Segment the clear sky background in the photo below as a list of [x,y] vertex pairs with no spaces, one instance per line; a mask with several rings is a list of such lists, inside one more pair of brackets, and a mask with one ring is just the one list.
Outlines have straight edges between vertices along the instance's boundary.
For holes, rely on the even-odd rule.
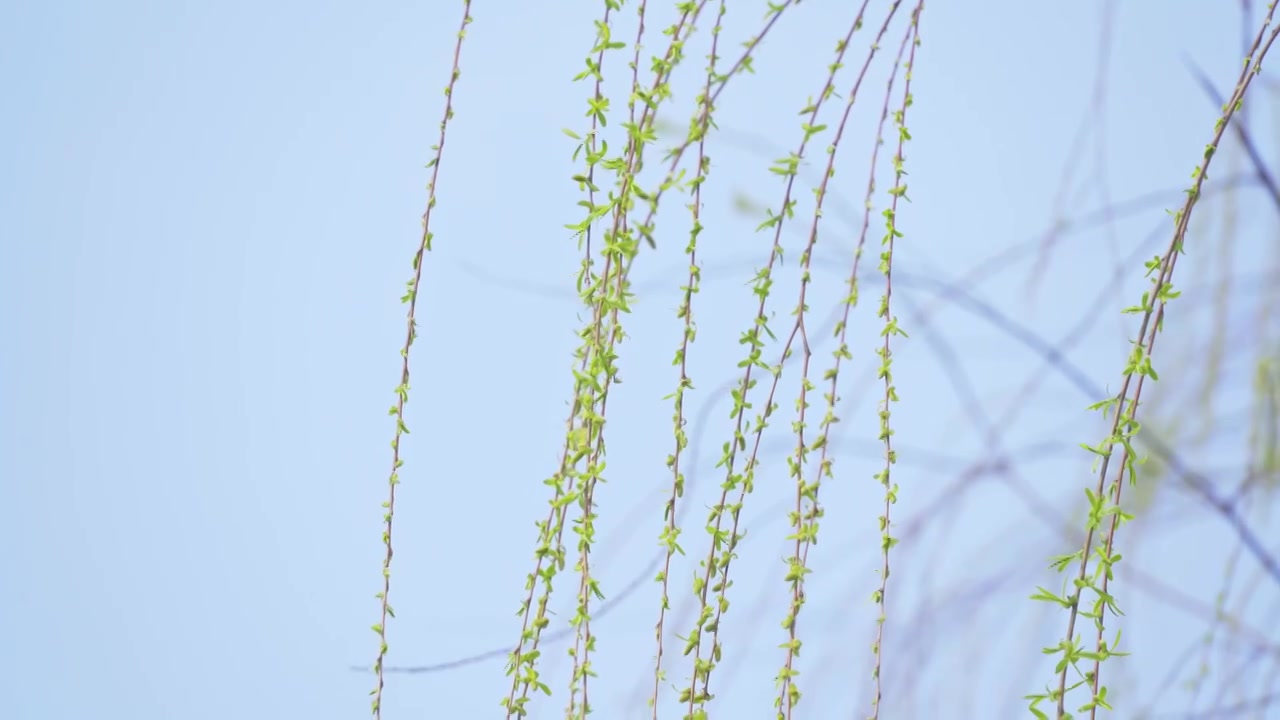
[[[461,3],[167,2],[8,2],[0,6],[0,696],[0,717],[61,720],[346,719],[367,714],[372,677],[349,669],[375,657],[381,523],[404,314],[402,307]],[[886,691],[894,717],[1011,717],[1052,675],[1038,648],[1056,642],[1067,620],[1026,600],[1037,584],[1057,585],[1046,558],[1072,549],[1040,511],[1077,512],[1091,460],[1077,445],[1104,436],[1086,396],[1005,332],[933,291],[1012,247],[1023,251],[971,292],[1053,343],[1085,326],[1066,354],[1099,388],[1117,388],[1144,260],[1167,242],[1171,209],[1211,134],[1217,112],[1184,66],[1190,57],[1228,94],[1242,58],[1240,4],[1189,0],[1052,3],[994,1],[926,6],[909,118],[910,205],[901,210],[899,317],[910,334],[896,354],[899,520],[923,529],[897,549],[886,655]],[[476,2],[442,168],[434,252],[426,259],[392,584],[391,665],[427,665],[515,643],[518,606],[562,433],[579,307],[573,288],[578,249],[563,225],[580,220],[567,128],[583,131],[588,87],[570,82],[591,45],[600,3]],[[734,377],[753,269],[768,253],[758,210],[734,210],[740,196],[776,208],[782,188],[767,166],[796,145],[805,98],[815,94],[856,4],[809,0],[788,14],[722,99],[707,188],[699,339],[692,356],[690,507],[685,546],[694,559],[706,551],[701,519],[721,478],[714,466],[729,427],[723,386]],[[872,375],[877,285],[865,286],[833,482],[802,623],[807,717],[858,717],[868,709],[879,487]],[[610,400],[610,463],[596,567],[611,598],[643,571],[657,550],[674,373],[687,212],[670,197],[659,251],[640,257],[621,386]],[[1212,280],[1224,267],[1241,273],[1213,439],[1188,449],[1187,460],[1230,487],[1238,481],[1257,323],[1252,309],[1275,279],[1277,216],[1249,184],[1205,205],[1177,283],[1189,292],[1171,307],[1164,377],[1193,377],[1211,319]],[[1169,587],[1210,608],[1234,544],[1227,527],[1172,490],[1121,539],[1122,552],[1149,580],[1120,575],[1128,658],[1105,665],[1126,712],[1188,708],[1185,690],[1159,691],[1171,666],[1205,633],[1204,617],[1168,601]],[[761,480],[744,513],[751,532],[736,574],[716,716],[768,718],[782,643],[785,464],[793,395],[785,387]],[[643,718],[658,588],[648,583],[599,621],[597,716]],[[385,718],[494,718],[507,686],[500,659],[441,674],[390,676]],[[845,148],[836,190],[847,208],[861,208],[872,128],[899,22]],[[837,297],[857,227],[832,208],[824,222],[813,316],[824,319]],[[1157,190],[1162,200],[1061,238],[1038,276],[1035,249],[1048,227]],[[760,27],[766,4],[734,0],[726,20],[727,59]],[[1267,158],[1277,157],[1273,91],[1260,84],[1248,118]],[[676,85],[678,109],[662,119],[683,128],[707,47],[699,41]],[[567,666],[561,641],[545,655],[557,697],[537,705],[536,718],[562,713]],[[1239,610],[1276,646],[1274,586],[1261,579],[1261,599]],[[946,490],[975,461],[1007,454],[1016,473]],[[781,328],[793,306],[800,211],[774,308]],[[1104,24],[1113,23],[1102,112],[1091,111]],[[674,623],[687,633],[690,564],[673,581]],[[954,381],[960,372],[1000,436],[997,448]],[[672,8],[657,4],[646,54],[656,51]],[[1232,144],[1211,178],[1249,170]],[[855,40],[849,66],[859,66],[883,8]],[[1208,658],[1216,678],[1234,673],[1240,654]],[[1219,253],[1229,217],[1235,244]]]

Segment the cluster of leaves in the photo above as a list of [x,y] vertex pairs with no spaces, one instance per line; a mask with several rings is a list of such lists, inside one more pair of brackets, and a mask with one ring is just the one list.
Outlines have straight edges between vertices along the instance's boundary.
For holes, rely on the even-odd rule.
[[[656,217],[663,197],[673,192],[689,195],[688,266],[677,316],[683,328],[673,362],[678,374],[672,400],[674,448],[667,460],[672,482],[663,504],[661,591],[650,709],[657,720],[664,665],[672,560],[685,553],[677,511],[686,490],[681,461],[688,447],[686,394],[694,388],[687,362],[697,336],[694,307],[701,280],[702,189],[712,170],[706,149],[718,97],[733,77],[750,69],[754,50],[797,0],[770,4],[762,27],[727,70],[719,62],[719,42],[728,2],[684,0],[644,74],[641,61],[648,2],[639,0],[637,32],[630,44],[614,37],[623,0],[605,0],[583,71],[573,79],[589,84],[585,130],[564,130],[577,144],[573,156],[582,166],[573,176],[585,213],[570,225],[582,256],[576,287],[585,314],[573,366],[573,392],[557,469],[544,481],[550,493],[520,607],[521,633],[506,666],[511,685],[502,702],[507,718],[528,716],[534,693],[553,694],[538,667],[555,582],[574,556],[576,603],[566,717],[585,718],[591,711],[594,602],[605,598],[591,567],[596,530],[595,490],[606,481],[608,404],[632,299],[630,271],[643,246],[657,246]],[[879,434],[885,466],[874,478],[883,486],[879,582],[872,595],[878,609],[871,717],[880,717],[882,657],[891,549],[898,541],[890,513],[900,490],[890,474],[897,459],[890,410],[899,397],[892,373],[892,340],[905,337],[893,304],[894,244],[904,239],[898,203],[908,200],[905,161],[912,79],[924,2],[911,8],[887,82],[873,148],[861,234],[847,261],[849,287],[831,336],[838,340],[831,364],[823,372],[825,411],[813,431],[809,394],[818,391],[812,376],[808,292],[824,206],[845,130],[863,82],[902,3],[890,2],[826,149],[826,160],[799,265],[799,289],[779,361],[765,360],[769,341],[779,341],[771,326],[775,270],[782,265],[782,229],[796,214],[796,178],[816,139],[832,126],[822,121],[855,34],[862,28],[870,0],[864,0],[836,49],[820,89],[802,110],[801,137],[795,149],[770,169],[785,182],[782,198],[757,229],[772,232],[771,252],[750,283],[756,304],[739,342],[745,349],[731,395],[733,428],[717,463],[724,473],[720,496],[706,520],[707,545],[691,588],[697,615],[683,637],[682,655],[689,658],[687,684],[676,689],[687,720],[708,718],[711,678],[723,655],[720,629],[730,605],[731,570],[742,535],[741,513],[754,486],[765,431],[779,405],[775,400],[787,360],[799,353],[799,387],[791,429],[795,442],[786,462],[795,487],[788,539],[793,544],[784,575],[790,598],[781,626],[786,634],[775,705],[779,720],[790,720],[802,696],[797,665],[803,643],[799,629],[811,548],[818,540],[821,484],[835,478],[830,429],[836,424],[842,363],[853,358],[846,332],[859,296],[859,263],[870,222],[879,149],[890,117],[896,138],[878,267],[884,283],[878,311]],[[1210,161],[1280,28],[1267,32],[1275,6],[1270,6],[1240,77],[1195,173],[1166,251],[1146,264],[1152,287],[1128,311],[1142,320],[1117,394],[1094,405],[1112,422],[1108,437],[1088,450],[1098,456],[1097,481],[1085,489],[1088,505],[1083,546],[1053,561],[1059,572],[1075,567],[1075,575],[1057,594],[1042,587],[1032,598],[1059,605],[1069,613],[1065,637],[1045,654],[1058,654],[1056,685],[1029,697],[1031,714],[1047,719],[1044,703],[1056,704],[1056,718],[1070,718],[1065,706],[1070,692],[1084,687],[1091,694],[1079,712],[1110,708],[1100,665],[1118,652],[1120,635],[1106,642],[1106,613],[1121,614],[1110,585],[1121,556],[1114,545],[1118,527],[1134,516],[1122,506],[1122,488],[1138,478],[1138,410],[1144,382],[1158,379],[1151,360],[1168,301],[1177,298],[1171,279]],[[472,18],[467,0],[457,40],[431,176],[422,233],[406,295],[408,326],[396,395],[392,466],[383,528],[384,555],[373,714],[381,717],[391,570],[393,521],[409,380],[410,351],[416,334],[415,312],[424,254],[431,249],[431,215],[465,31]],[[668,154],[662,180],[646,188],[640,172],[656,136],[657,112],[671,101],[670,77],[685,58],[686,46],[705,17],[712,16],[708,61],[686,136]],[[606,68],[629,46],[630,90],[622,113],[604,92]],[[1097,636],[1089,645],[1076,630],[1079,617],[1093,620]],[[606,138],[610,119],[623,133],[612,152]],[[566,527],[577,537],[572,551],[566,544]],[[762,402],[757,386],[762,377],[769,380]],[[691,174],[683,160],[696,147]],[[1110,472],[1115,449],[1119,448],[1118,471]]]
[[[1122,614],[1109,587],[1114,577],[1114,567],[1123,557],[1114,549],[1118,526],[1134,518],[1120,506],[1126,477],[1131,485],[1137,482],[1139,456],[1133,442],[1141,427],[1136,417],[1145,380],[1159,380],[1151,360],[1169,301],[1179,297],[1171,282],[1177,260],[1182,253],[1189,222],[1207,176],[1208,169],[1232,116],[1240,109],[1249,86],[1260,71],[1263,59],[1280,32],[1280,25],[1267,34],[1275,9],[1271,4],[1242,68],[1234,93],[1223,108],[1200,164],[1194,169],[1184,205],[1173,214],[1174,230],[1165,252],[1146,262],[1146,276],[1151,279],[1151,289],[1143,293],[1140,303],[1123,311],[1141,316],[1140,328],[1125,365],[1119,394],[1090,406],[1111,419],[1111,432],[1100,444],[1082,446],[1098,457],[1096,486],[1085,488],[1088,505],[1085,539],[1080,550],[1055,558],[1052,566],[1062,572],[1074,565],[1078,568],[1070,588],[1056,594],[1041,587],[1032,599],[1058,604],[1069,613],[1066,633],[1057,646],[1044,649],[1045,654],[1059,654],[1057,686],[1029,696],[1031,713],[1044,720],[1049,717],[1039,706],[1046,701],[1056,702],[1056,718],[1072,718],[1066,707],[1068,693],[1078,688],[1087,687],[1091,698],[1076,710],[1095,718],[1099,708],[1110,709],[1107,687],[1101,683],[1101,665],[1107,659],[1128,654],[1118,651],[1120,631],[1110,644],[1104,638],[1106,613]],[[1076,635],[1077,618],[1092,619],[1096,632],[1092,649],[1087,649]],[[1117,446],[1121,450],[1118,470],[1108,485],[1109,467]],[[1085,590],[1095,598],[1088,609],[1081,609]],[[1068,686],[1069,671],[1076,671],[1077,680]],[[1088,670],[1081,667],[1082,660],[1093,664]],[[1095,537],[1101,535],[1103,540],[1095,546]],[[1090,572],[1090,559],[1097,563]]]

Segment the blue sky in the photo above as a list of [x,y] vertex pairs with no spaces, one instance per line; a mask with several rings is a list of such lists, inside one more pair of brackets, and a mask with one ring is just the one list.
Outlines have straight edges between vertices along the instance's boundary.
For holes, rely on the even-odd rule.
[[[366,712],[372,679],[348,667],[373,661],[389,419],[404,324],[402,306],[461,4],[203,3],[7,3],[0,10],[0,330],[0,571],[0,716],[49,719],[354,717]],[[916,541],[902,544],[886,681],[921,712],[937,697],[987,717],[1008,715],[1051,677],[1037,650],[1060,634],[1066,619],[1027,602],[1050,555],[1070,550],[1013,489],[1030,487],[1048,507],[1077,512],[1090,461],[1075,445],[1103,437],[1088,398],[989,322],[930,294],[1005,249],[1034,246],[1055,219],[1079,218],[1111,202],[1169,190],[1164,203],[1064,237],[1033,283],[1034,249],[972,291],[1054,343],[1087,321],[1067,356],[1100,387],[1116,388],[1131,327],[1119,312],[1141,294],[1140,260],[1100,302],[1118,258],[1147,258],[1167,241],[1168,219],[1217,117],[1183,64],[1190,57],[1227,93],[1241,61],[1239,5],[1182,1],[1116,3],[1104,111],[1080,146],[1071,145],[1094,91],[1105,4],[1001,2],[928,5],[917,63],[907,162],[912,203],[903,210],[901,319],[909,333],[894,361],[902,401],[895,411],[903,523],[943,502]],[[517,609],[562,432],[579,309],[573,290],[577,248],[563,225],[579,220],[568,129],[584,130],[585,86],[570,82],[590,46],[597,3],[475,4],[440,181],[435,250],[426,261],[392,586],[391,664],[428,664],[514,643]],[[752,269],[768,252],[758,215],[732,209],[739,196],[776,207],[782,188],[766,168],[798,141],[799,117],[853,11],[848,3],[801,3],[722,98],[708,194],[692,412],[700,414],[688,548],[705,549],[699,518],[719,481],[714,463],[728,428],[722,386],[734,377]],[[867,709],[876,513],[872,290],[864,290],[838,463],[802,626],[812,634],[803,686],[812,716],[841,717]],[[618,397],[611,400],[610,482],[602,492],[599,567],[606,595],[623,588],[655,553],[671,428],[677,298],[687,220],[673,198],[659,252],[641,257]],[[766,718],[781,653],[784,464],[775,459],[745,512],[753,534],[740,569],[729,643],[718,716]],[[1209,203],[1179,277],[1189,299],[1171,308],[1168,372],[1194,374],[1216,267],[1256,273],[1236,288],[1242,308],[1258,302],[1277,224],[1256,187]],[[1126,558],[1180,591],[1211,604],[1233,544],[1225,526],[1171,493],[1134,529]],[[1203,622],[1122,583],[1130,657],[1111,671],[1130,711],[1147,705],[1176,654],[1203,633]],[[598,717],[642,717],[634,694],[649,666],[657,589],[649,583],[600,622]],[[442,674],[390,677],[385,717],[491,717],[506,686],[501,660]],[[955,499],[939,495],[963,469],[993,449],[947,378],[966,372],[1007,453],[1056,440],[1049,453],[1017,461],[1018,480],[982,482]],[[883,76],[876,76],[846,147],[837,189],[859,208]],[[826,317],[856,233],[833,212],[825,220],[815,317]],[[1243,309],[1217,412],[1226,417],[1247,402],[1254,327]],[[765,4],[741,3],[727,15],[728,57],[759,26]],[[1205,468],[1239,473],[1229,424],[1223,441],[1202,444],[1189,456]],[[675,126],[686,123],[705,47],[699,45],[676,84]],[[1276,157],[1276,116],[1264,100],[1249,109],[1266,157]],[[546,656],[559,693],[534,716],[551,717],[565,705],[563,643]],[[911,656],[912,632],[947,632],[936,657]],[[778,323],[794,302],[794,249],[779,287]],[[1219,250],[1228,203],[1237,203],[1236,245]],[[1211,178],[1247,171],[1233,145]],[[672,10],[663,3],[650,26],[652,53]],[[859,64],[879,16],[855,40],[852,65]],[[1062,174],[1075,155],[1080,169],[1056,204]],[[785,432],[765,439],[775,458],[789,446]],[[1030,400],[1016,398],[1027,378],[1042,376]],[[1263,624],[1271,609],[1263,602],[1242,612]],[[945,361],[928,338],[949,342],[957,357]]]

